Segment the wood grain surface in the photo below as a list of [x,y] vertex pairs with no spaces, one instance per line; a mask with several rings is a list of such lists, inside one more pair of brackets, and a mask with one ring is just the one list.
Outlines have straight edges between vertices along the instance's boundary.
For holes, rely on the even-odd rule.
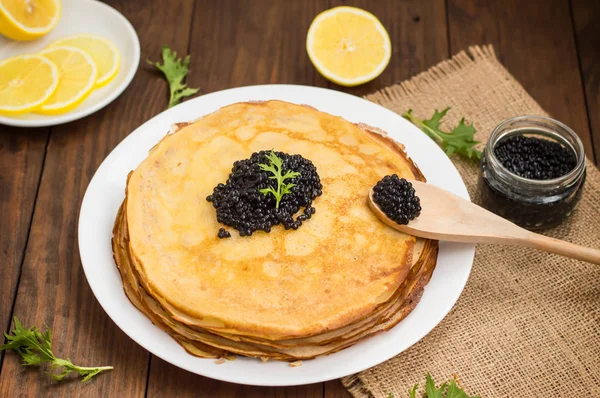
[[[583,138],[589,158],[600,158],[600,3],[582,0],[519,1],[451,0],[353,0],[208,0],[146,1],[106,1],[130,19],[139,36],[142,48],[142,63],[130,87],[114,103],[87,118],[50,129],[19,129],[0,126],[0,272],[0,327],[9,330],[13,314],[27,325],[48,325],[54,331],[54,352],[83,365],[113,365],[115,369],[84,384],[74,380],[55,385],[39,369],[22,367],[17,356],[10,354],[0,356],[0,396],[171,397],[350,397],[338,381],[286,388],[268,388],[234,385],[198,376],[175,367],[149,354],[119,330],[99,306],[83,275],[77,245],[77,223],[79,207],[88,182],[105,156],[132,130],[167,107],[167,84],[143,61],[148,58],[156,60],[164,43],[182,54],[191,53],[190,87],[201,87],[201,94],[245,85],[284,83],[317,86],[363,95],[415,75],[470,45],[492,43],[501,61],[539,103],[555,117],[570,126]],[[308,27],[317,13],[341,3],[368,9],[382,20],[390,35],[394,52],[389,66],[378,79],[356,88],[342,88],[320,77],[305,53],[305,38]]]
[[0,279],[0,326],[8,326],[16,293],[24,252],[27,242],[34,204],[37,194],[49,132],[48,128],[30,130],[25,132],[17,128],[0,127],[0,219],[3,225],[0,229],[0,260],[2,277]]
[[600,162],[600,68],[597,63],[600,62],[600,2],[596,1],[580,0],[574,0],[572,3],[572,13],[578,52],[580,62],[579,66],[583,80],[586,98],[591,132],[593,137],[593,148],[595,153],[597,164]]
[[578,60],[568,0],[526,1],[517,0],[491,1],[449,0],[448,11],[450,46],[452,54],[474,44],[492,43],[501,62],[524,87],[527,92],[553,117],[570,126],[582,138],[588,158],[594,159],[592,139],[589,127],[581,75],[579,71]]

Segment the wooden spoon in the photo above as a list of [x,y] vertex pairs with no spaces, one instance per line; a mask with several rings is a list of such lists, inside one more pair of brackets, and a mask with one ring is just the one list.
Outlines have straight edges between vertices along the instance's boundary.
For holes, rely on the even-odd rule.
[[373,188],[369,193],[369,205],[378,218],[389,226],[405,233],[424,238],[457,242],[502,244],[529,247],[593,263],[600,264],[600,250],[589,248],[531,232],[485,209],[449,192],[427,183],[416,181],[410,181],[415,189],[417,195],[420,199],[422,210],[419,216],[405,225],[398,224],[386,216],[373,200]]

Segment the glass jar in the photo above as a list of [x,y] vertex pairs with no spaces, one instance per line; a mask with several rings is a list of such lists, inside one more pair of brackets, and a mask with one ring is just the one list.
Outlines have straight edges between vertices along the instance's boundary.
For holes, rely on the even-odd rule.
[[[584,148],[580,139],[569,127],[558,121],[543,116],[521,116],[504,120],[494,129],[484,150],[480,166],[478,185],[482,206],[504,218],[530,230],[539,230],[556,226],[572,213],[580,198],[586,175],[586,166]],[[546,139],[557,142],[573,152],[576,158],[576,167],[562,177],[546,180],[535,180],[522,177],[508,170],[495,156],[494,149],[499,142],[514,135],[522,135]]]

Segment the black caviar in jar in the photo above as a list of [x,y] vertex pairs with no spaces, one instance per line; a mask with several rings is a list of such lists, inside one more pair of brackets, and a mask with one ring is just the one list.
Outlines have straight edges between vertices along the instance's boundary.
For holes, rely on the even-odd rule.
[[478,186],[482,206],[495,213],[527,229],[538,230],[556,226],[572,213],[580,198],[585,178],[585,156],[582,143],[573,131],[563,124],[552,119],[535,116],[525,116],[506,120],[493,131],[482,156]]
[[535,180],[546,180],[559,178],[567,174],[575,168],[577,161],[575,153],[572,148],[564,146],[557,142],[532,136],[518,135],[513,135],[505,138],[498,142],[493,148],[494,154],[501,164],[511,172],[522,177]]
[[[311,161],[297,154],[293,155],[281,152],[261,151],[252,154],[250,158],[234,162],[230,175],[225,183],[220,183],[213,189],[213,193],[206,198],[216,210],[218,222],[235,229],[239,231],[240,236],[250,236],[256,231],[270,232],[272,227],[281,224],[287,229],[297,230],[305,220],[310,219],[316,210],[312,203],[314,199],[322,194],[322,185],[315,166]],[[286,180],[286,184],[294,184],[289,193],[282,196],[278,208],[274,195],[261,193],[260,190],[270,187],[277,189],[277,183],[271,172],[262,170],[259,164],[270,164],[267,154],[275,154],[282,162],[282,175],[291,170],[300,174],[296,177]],[[230,233],[222,227],[217,234],[220,239],[230,237]],[[302,210],[301,214],[294,218],[295,214]]]
[[386,176],[375,185],[373,189],[373,200],[384,213],[391,219],[399,224],[404,225],[420,215],[421,208],[420,203],[420,199],[416,196],[414,188],[410,182],[403,178],[399,178],[396,174],[390,176]]

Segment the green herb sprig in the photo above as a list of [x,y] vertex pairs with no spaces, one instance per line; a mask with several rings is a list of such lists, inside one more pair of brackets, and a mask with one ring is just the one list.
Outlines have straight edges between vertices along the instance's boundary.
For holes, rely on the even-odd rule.
[[474,148],[479,142],[474,140],[474,136],[476,131],[472,124],[466,124],[464,117],[460,120],[458,124],[450,133],[442,131],[440,127],[441,120],[451,108],[448,107],[440,112],[436,109],[432,117],[426,120],[422,120],[414,116],[411,109],[401,116],[410,121],[418,127],[443,148],[448,156],[455,153],[477,161],[481,159],[481,152]]
[[182,98],[196,94],[200,89],[187,87],[183,82],[189,71],[188,67],[190,60],[190,56],[188,55],[182,60],[181,58],[177,58],[177,53],[169,48],[168,46],[162,46],[162,64],[148,60],[146,61],[151,65],[153,65],[163,73],[169,85],[170,97],[168,108],[170,108],[180,103]]
[[258,164],[261,170],[270,172],[274,175],[269,177],[271,179],[275,179],[277,182],[277,190],[270,186],[259,190],[259,192],[265,195],[273,194],[276,199],[276,208],[278,209],[280,201],[285,194],[291,193],[291,189],[297,184],[291,183],[285,183],[286,179],[291,179],[302,175],[298,172],[289,170],[282,176],[282,167],[283,161],[272,151],[266,155],[266,156],[270,163],[268,164]]
[[[416,383],[413,388],[408,391],[409,395],[409,398],[415,398],[419,397],[426,398],[481,398],[478,396],[470,396],[459,386],[455,379],[452,379],[448,382],[444,383],[438,388],[436,388],[436,383],[428,372],[426,378],[425,391],[418,395],[417,394],[419,386]],[[395,398],[394,393],[389,393],[387,398]]]
[[41,333],[34,326],[26,330],[15,316],[14,318],[15,328],[11,334],[4,333],[7,340],[6,344],[0,346],[0,351],[5,350],[11,350],[22,357],[24,366],[37,366],[43,363],[49,363],[52,371],[47,373],[55,380],[59,381],[63,380],[68,374],[75,372],[83,377],[82,381],[87,381],[103,371],[113,369],[113,366],[93,367],[83,367],[74,365],[69,359],[65,359],[57,358],[53,353],[51,347],[51,331],[47,328],[45,333]]

